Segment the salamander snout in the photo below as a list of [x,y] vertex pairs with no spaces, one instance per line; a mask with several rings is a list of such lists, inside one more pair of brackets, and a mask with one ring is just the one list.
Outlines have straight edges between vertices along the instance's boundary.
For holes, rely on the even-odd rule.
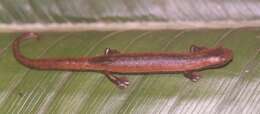
[[220,57],[221,57],[221,61],[225,63],[229,63],[228,62],[232,61],[233,57],[233,53],[232,50],[225,48],[223,48],[223,52]]

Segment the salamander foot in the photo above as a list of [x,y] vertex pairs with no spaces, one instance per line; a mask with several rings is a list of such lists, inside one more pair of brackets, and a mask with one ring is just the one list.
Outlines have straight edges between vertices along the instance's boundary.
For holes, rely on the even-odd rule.
[[201,75],[197,72],[186,72],[185,71],[184,76],[194,82],[196,82],[200,79]]
[[104,72],[105,76],[112,82],[121,89],[124,89],[128,87],[129,83],[128,79],[125,77],[118,77],[114,76],[109,72]]

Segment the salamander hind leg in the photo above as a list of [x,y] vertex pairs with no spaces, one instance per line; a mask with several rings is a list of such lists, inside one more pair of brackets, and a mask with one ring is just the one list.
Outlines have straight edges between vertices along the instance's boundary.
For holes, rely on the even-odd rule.
[[196,82],[200,79],[201,75],[197,72],[184,72],[184,76],[194,82]]
[[118,50],[109,48],[106,48],[104,52],[104,55],[110,55],[119,54],[120,52]]
[[104,72],[105,76],[113,83],[118,87],[121,89],[127,88],[129,84],[129,82],[127,78],[125,77],[119,77],[113,76],[113,74],[109,72]]
[[190,52],[195,52],[203,50],[204,49],[208,49],[205,47],[200,46],[192,45],[190,47]]

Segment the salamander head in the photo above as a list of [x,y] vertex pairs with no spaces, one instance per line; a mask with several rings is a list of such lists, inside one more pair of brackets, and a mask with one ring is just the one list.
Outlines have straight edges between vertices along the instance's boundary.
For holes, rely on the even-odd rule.
[[216,48],[210,52],[211,57],[209,57],[209,61],[213,64],[215,64],[211,67],[218,67],[223,66],[227,64],[232,61],[233,57],[233,53],[232,50],[231,50],[227,48],[220,47]]

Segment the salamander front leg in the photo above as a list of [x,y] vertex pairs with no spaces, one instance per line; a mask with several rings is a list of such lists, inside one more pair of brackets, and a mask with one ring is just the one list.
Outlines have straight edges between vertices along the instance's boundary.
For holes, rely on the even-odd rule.
[[104,55],[108,55],[106,56],[110,55],[119,54],[120,52],[115,49],[107,48],[106,48],[104,52]]
[[190,51],[191,52],[195,52],[200,51],[204,49],[208,49],[205,47],[200,46],[192,45],[191,44],[189,52]]
[[201,77],[199,73],[197,72],[184,72],[184,76],[194,82],[197,82],[200,78]]
[[129,82],[127,78],[125,77],[120,77],[112,76],[114,75],[109,72],[104,72],[105,76],[112,82],[121,89],[127,88],[129,84]]

